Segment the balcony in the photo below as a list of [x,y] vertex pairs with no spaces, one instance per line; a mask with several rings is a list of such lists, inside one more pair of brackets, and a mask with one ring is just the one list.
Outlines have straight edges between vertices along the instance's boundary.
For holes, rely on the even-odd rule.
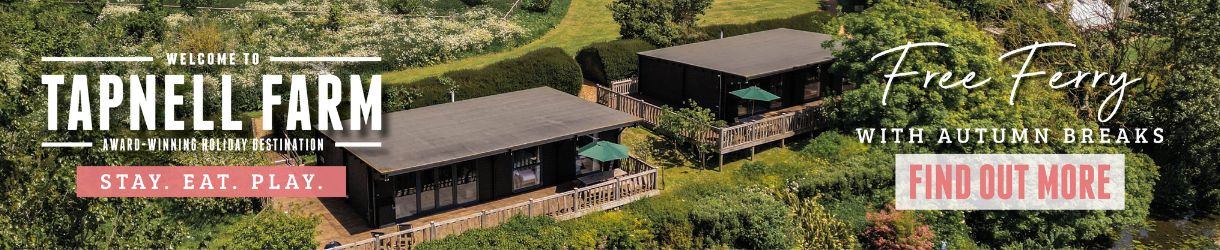
[[[723,127],[709,125],[701,131],[691,131],[686,134],[699,142],[714,146],[721,155],[767,143],[781,140],[795,135],[812,131],[823,126],[824,120],[820,111],[823,103],[819,100],[805,104],[772,111],[763,114],[757,118]],[[630,80],[614,81],[609,88],[596,84],[596,102],[600,104],[641,118],[649,124],[655,126],[664,112],[662,108],[636,97],[629,95],[638,89],[636,81]]]
[[470,207],[458,209],[400,224],[410,227],[393,228],[383,228],[375,231],[385,234],[343,245],[336,249],[410,249],[421,243],[459,234],[467,230],[493,227],[507,221],[514,216],[551,216],[558,220],[576,218],[590,213],[611,209],[648,197],[660,194],[659,170],[636,158],[632,157],[621,161],[620,167],[626,174],[603,182],[576,188],[574,184],[566,184],[499,200],[483,203]]

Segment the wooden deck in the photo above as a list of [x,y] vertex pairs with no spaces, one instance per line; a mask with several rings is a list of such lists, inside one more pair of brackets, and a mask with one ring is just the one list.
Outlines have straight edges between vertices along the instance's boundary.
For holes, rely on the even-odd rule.
[[[343,244],[365,240],[373,237],[372,232],[389,233],[398,232],[398,225],[375,228],[368,227],[364,219],[347,204],[344,198],[272,198],[273,207],[283,210],[316,217],[320,220],[316,230],[315,239],[321,246],[330,241],[337,241]],[[533,199],[538,199],[574,189],[573,185],[566,183],[562,185],[544,187],[533,191],[482,203],[478,203],[419,218],[401,224],[414,226],[426,225],[434,221],[444,221],[482,211],[504,207]]]
[[[822,126],[825,119],[821,115],[822,101],[817,101],[801,105],[773,111],[761,115],[759,119],[739,123],[726,127],[709,126],[705,131],[693,131],[689,133],[698,141],[715,146],[720,154],[724,154],[787,138],[795,135],[812,131]],[[616,81],[610,88],[594,85],[596,89],[596,102],[605,106],[640,117],[652,126],[657,124],[664,110],[657,106],[639,98],[629,95],[639,88],[634,81]]]
[[[342,198],[328,199],[307,198],[293,199],[286,198],[273,200],[273,204],[282,209],[302,212],[320,216],[322,221],[319,226],[316,238],[320,245],[335,239],[344,245],[338,249],[407,249],[426,241],[439,239],[472,229],[493,227],[506,221],[515,216],[551,216],[560,220],[575,218],[589,213],[611,209],[648,197],[658,195],[660,191],[660,172],[655,168],[634,157],[622,161],[621,168],[626,174],[604,182],[588,186],[580,187],[570,184],[548,187],[514,196],[447,211],[402,223],[411,227],[400,230],[398,225],[376,229],[366,227],[364,220],[349,207]],[[386,233],[378,237],[373,237],[372,232]]]

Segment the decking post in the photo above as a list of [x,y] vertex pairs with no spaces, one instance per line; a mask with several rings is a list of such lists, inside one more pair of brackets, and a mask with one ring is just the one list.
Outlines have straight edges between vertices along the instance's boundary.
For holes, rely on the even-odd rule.
[[486,227],[485,222],[486,218],[487,210],[482,210],[480,213],[480,228],[484,228]]
[[781,148],[786,148],[786,138],[782,138],[781,141]]
[[718,154],[719,162],[717,167],[718,171],[722,171],[723,170],[722,168],[724,160],[724,154],[722,153],[720,153]]
[[430,225],[429,232],[430,236],[429,239],[432,240],[436,240],[436,233],[437,229],[435,221],[430,221],[429,224]]
[[616,201],[620,199],[620,194],[621,190],[620,185],[620,177],[615,177],[615,199]]
[[583,189],[579,187],[576,189],[576,193],[574,193],[574,210],[578,210],[580,207],[581,205],[580,200],[581,189]]
[[382,236],[374,236],[375,241],[374,248],[376,250],[380,250],[381,248],[381,241],[380,237]]
[[534,198],[530,198],[528,201],[527,206],[527,216],[534,216],[533,211]]
[[750,160],[754,160],[755,152],[755,147],[753,146],[751,146],[750,151],[751,153]]

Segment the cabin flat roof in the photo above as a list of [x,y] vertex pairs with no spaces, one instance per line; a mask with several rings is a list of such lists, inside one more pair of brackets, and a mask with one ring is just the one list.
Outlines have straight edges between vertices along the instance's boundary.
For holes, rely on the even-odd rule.
[[383,174],[394,174],[446,165],[555,141],[579,135],[628,126],[637,122],[641,119],[548,87],[530,89],[384,114],[382,131],[323,131],[322,133],[336,142],[381,142],[382,146],[378,148],[347,148],[350,152]]
[[752,79],[828,61],[835,59],[830,50],[822,47],[823,42],[832,40],[831,35],[781,28],[719,39],[640,52],[641,55],[718,71]]

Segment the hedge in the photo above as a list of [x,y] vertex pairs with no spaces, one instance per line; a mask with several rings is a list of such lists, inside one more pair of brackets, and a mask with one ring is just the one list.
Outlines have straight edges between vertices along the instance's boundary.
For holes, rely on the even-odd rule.
[[719,38],[722,31],[725,37],[733,36],[781,28],[785,28],[829,34],[833,34],[837,33],[838,29],[837,21],[830,15],[821,11],[816,11],[787,18],[777,19],[763,20],[745,24],[728,24],[708,26],[700,28],[712,39]]
[[584,48],[577,53],[576,60],[580,65],[584,78],[592,82],[607,85],[610,81],[628,78],[638,73],[638,61],[636,53],[649,50],[655,49],[656,47],[642,40],[636,39],[625,39],[613,41],[594,43]]
[[[582,85],[580,67],[571,56],[557,48],[544,48],[526,54],[520,57],[495,63],[481,69],[463,70],[450,72],[443,75],[456,83],[456,99],[462,100],[546,86],[574,95],[578,94]],[[384,89],[386,112],[393,112],[405,107],[414,108],[450,102],[449,87],[442,83],[436,78],[429,78],[406,84],[387,85]],[[404,99],[411,96],[414,101],[407,103]]]

